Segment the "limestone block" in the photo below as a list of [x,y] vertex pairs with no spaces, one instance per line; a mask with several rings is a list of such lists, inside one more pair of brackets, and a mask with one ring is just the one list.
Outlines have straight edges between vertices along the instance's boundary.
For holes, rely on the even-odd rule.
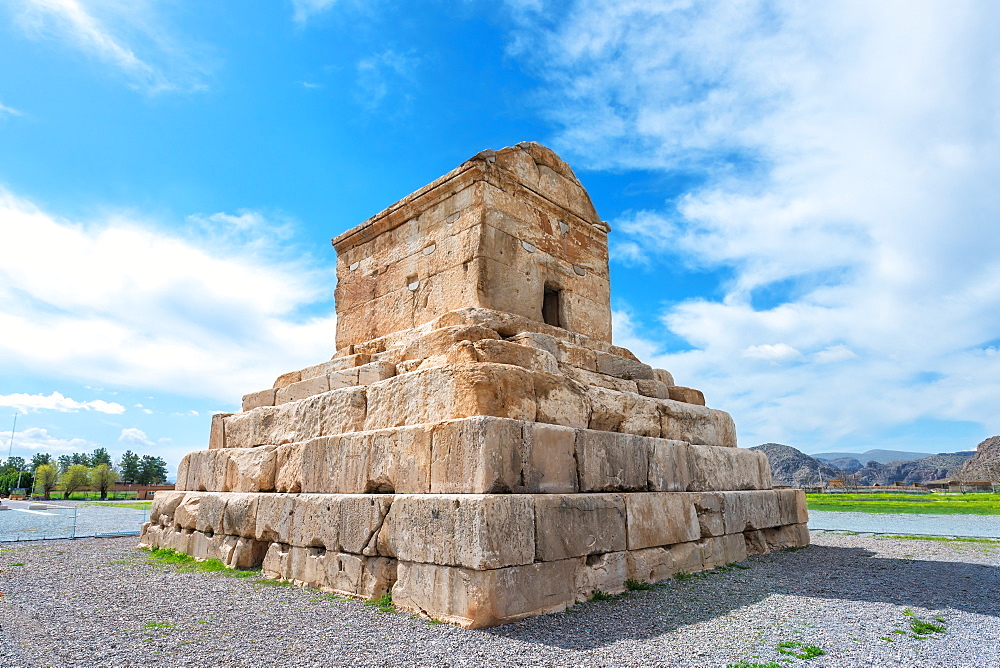
[[679,573],[693,573],[702,569],[702,557],[700,545],[696,542],[690,542],[672,545],[668,547],[656,547],[626,552],[628,577],[637,581],[648,582],[657,582],[671,577]]
[[786,489],[774,490],[777,496],[780,524],[806,524],[808,521],[808,513],[806,503],[804,490],[800,488],[794,488],[792,489]]
[[632,380],[626,380],[590,371],[563,363],[559,363],[559,369],[564,375],[586,387],[600,387],[619,392],[627,392],[638,393],[637,382]]
[[487,415],[532,421],[535,417],[535,403],[531,373],[517,366],[493,364],[466,364],[423,369],[392,378],[369,386],[366,427],[370,430],[481,415]]
[[538,561],[546,562],[598,553],[622,551],[626,548],[626,505],[621,494],[534,494],[535,523],[534,531],[535,557]]
[[690,445],[687,449],[689,458],[688,463],[691,479],[688,491],[739,490],[769,489],[771,484],[768,466],[766,478],[760,460],[762,453],[758,451],[727,447]]
[[330,390],[352,387],[359,385],[359,368],[355,367],[331,372],[327,376]]
[[247,411],[262,406],[273,406],[275,402],[275,398],[276,390],[272,388],[244,395],[242,399],[242,410]]
[[796,547],[805,546],[810,544],[810,536],[807,524],[795,524],[793,525],[786,525],[765,529],[762,532],[769,550],[786,549],[792,547]]
[[[523,491],[524,451],[524,422],[488,417],[474,417],[441,423],[433,428],[430,491],[434,493],[497,493]],[[575,463],[572,472],[575,478]]]
[[260,495],[258,498],[255,527],[253,537],[258,540],[282,543],[288,543],[290,539],[295,506],[295,497],[289,494],[272,494]]
[[319,436],[357,431],[363,428],[366,414],[366,396],[364,387],[355,387],[335,390],[294,402],[272,407],[263,407],[227,418],[225,422],[226,444],[228,448],[243,448],[261,445],[278,445],[311,439]]
[[[233,493],[225,495],[225,505],[223,513],[221,531],[226,534],[248,538],[252,538],[256,531],[256,522],[257,502],[261,495],[254,493]],[[261,560],[264,555],[260,554]]]
[[267,492],[274,491],[276,466],[276,446],[263,446],[247,449],[233,449],[216,451],[227,458],[224,481],[222,487],[211,488],[217,491],[250,492]]
[[276,390],[285,388],[294,383],[302,381],[301,371],[292,371],[281,375],[275,380],[273,387]]
[[358,367],[358,384],[363,385],[367,385],[387,379],[396,375],[396,369],[394,364],[383,361],[375,361]]
[[209,493],[202,494],[198,509],[197,517],[194,529],[198,532],[213,534],[225,535],[223,531],[223,524],[226,501],[226,495],[219,493]]
[[575,601],[575,575],[580,559],[572,559],[555,562],[545,562],[485,571],[431,564],[399,562],[398,567],[398,579],[393,589],[393,601],[397,608],[406,611],[420,613],[466,628],[482,628],[516,621],[531,616],[561,611]]
[[367,477],[362,492],[392,492],[410,494],[428,493],[430,491],[432,464],[431,456],[432,438],[431,431],[423,427],[404,427],[372,432],[370,438]]
[[689,445],[682,441],[662,439],[650,439],[648,443],[649,447],[648,491],[686,491],[691,483],[691,479]]
[[492,339],[496,340],[500,339],[500,335],[489,327],[478,324],[463,323],[436,328],[420,336],[405,347],[401,357],[405,360],[422,359],[445,353],[449,349],[456,343],[462,341],[476,341]]
[[544,351],[548,353],[559,360],[560,355],[559,350],[560,341],[551,335],[535,332],[523,332],[509,338],[509,342],[515,343]]
[[562,341],[557,341],[557,359],[559,363],[587,371],[597,373],[597,361],[596,352],[585,347],[574,344],[570,342]]
[[301,376],[299,380],[304,380],[317,377],[330,375],[332,373],[358,367],[371,361],[371,355],[364,353],[354,353],[335,358],[323,363],[308,367],[300,371]]
[[302,547],[324,547],[327,551],[362,554],[380,531],[393,499],[391,495],[301,494],[294,498],[294,517],[291,528],[290,543]]
[[576,446],[580,492],[646,490],[648,475],[648,439],[628,434],[620,434],[590,430],[578,430]]
[[225,442],[225,419],[231,417],[232,414],[222,413],[212,414],[209,444],[209,449],[217,449],[226,447]]
[[668,371],[661,369],[653,369],[654,379],[663,383],[669,387],[675,384],[672,374]]
[[722,536],[707,538],[699,543],[702,562],[702,568],[706,570],[745,560],[748,555],[747,549],[743,534],[728,534]]
[[584,388],[575,382],[559,374],[539,372],[532,375],[534,395],[537,405],[535,420],[539,422],[586,429],[590,421],[590,401]]
[[695,501],[695,507],[698,517],[701,538],[725,535],[725,524],[723,512],[723,498],[721,494],[710,492],[693,494]]
[[673,385],[668,387],[668,392],[669,396],[664,398],[691,404],[705,406],[705,401],[704,394],[699,390],[691,388]]
[[270,544],[241,536],[236,538],[224,562],[227,567],[237,569],[251,569],[260,567]]
[[726,534],[739,533],[749,530],[773,527],[780,523],[780,519],[777,494],[772,490],[762,490],[760,491],[736,491],[719,493],[723,500],[723,512]]
[[180,491],[162,491],[156,493],[150,509],[150,520],[152,523],[164,526],[169,526],[173,524],[173,518],[177,507],[183,500],[186,492]]
[[685,441],[689,443],[732,447],[736,447],[736,434],[734,422],[728,413],[692,404],[670,400],[657,400],[661,425],[661,437]]
[[426,427],[414,426],[312,439],[302,444],[300,452],[290,452],[287,458],[282,460],[282,466],[290,469],[287,474],[281,469],[278,474],[279,490],[294,490],[297,481],[299,491],[310,493],[427,493],[430,489],[431,461],[431,433]]
[[328,376],[320,376],[297,382],[276,390],[275,401],[276,404],[282,404],[302,399],[326,392],[331,389]]
[[535,554],[533,499],[527,495],[461,495],[410,495],[397,497],[392,503],[382,531],[386,541],[379,540],[379,552],[403,560],[465,567],[477,570],[493,569],[532,562]]
[[160,547],[170,549],[187,554],[191,554],[192,550],[191,545],[194,534],[193,530],[186,529],[176,526],[172,530],[166,529],[162,532]]
[[635,550],[692,541],[700,538],[701,532],[693,496],[686,493],[658,492],[624,494],[627,516],[628,550]]
[[658,380],[637,380],[636,383],[639,394],[656,399],[670,399],[670,387]]
[[661,419],[656,400],[628,392],[619,392],[600,387],[588,387],[586,391],[591,410],[589,428],[604,431],[613,431],[653,437],[660,437]]
[[540,423],[524,425],[524,444],[527,454],[522,457],[524,463],[524,491],[554,494],[577,492],[579,487],[575,452],[576,446],[576,429]]
[[176,506],[174,514],[174,525],[182,529],[190,530],[194,530],[196,526],[198,518],[200,504],[203,494],[196,492],[187,492],[181,502]]
[[629,358],[601,352],[596,352],[596,369],[598,373],[608,375],[627,380],[654,380],[653,372],[650,366]]
[[[303,457],[305,442],[299,442],[279,446],[275,452],[275,491],[281,493],[298,493],[302,491],[302,483],[307,470]],[[313,470],[312,462],[310,462],[309,471]]]
[[175,481],[175,490],[180,491],[190,489],[188,482],[190,463],[190,453],[182,458],[178,465]]
[[760,555],[768,553],[770,550],[763,530],[750,530],[743,533],[747,552],[751,555]]
[[[321,395],[315,399],[321,407],[320,422],[315,436],[331,435],[364,430],[366,421],[367,401],[367,395],[364,387],[357,387],[332,391],[328,393]],[[293,440],[304,440],[310,436],[303,436]],[[311,406],[307,404],[303,409],[309,411]]]
[[625,590],[625,582],[628,578],[627,552],[611,552],[613,553],[597,554],[587,557],[578,567],[575,574],[575,592],[577,601],[585,601],[590,599],[595,591],[599,591],[611,594],[619,593]]
[[532,371],[558,372],[558,365],[554,356],[550,353],[541,349],[519,344],[513,341],[503,340],[483,339],[473,343],[477,361],[483,362],[516,365]]

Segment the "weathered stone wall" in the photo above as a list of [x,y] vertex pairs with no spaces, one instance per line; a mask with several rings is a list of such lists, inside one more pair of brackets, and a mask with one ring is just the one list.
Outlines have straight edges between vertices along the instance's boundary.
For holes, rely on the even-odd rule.
[[[369,599],[391,592],[397,607],[469,627],[490,626],[565,608],[597,591],[622,592],[627,580],[653,581],[743,560],[747,555],[808,543],[804,497],[800,490],[774,490],[765,455],[737,447],[735,425],[727,413],[707,407],[701,391],[676,385],[669,371],[651,368],[611,341],[606,229],[569,167],[545,148],[527,144],[477,157],[334,241],[338,252],[338,348],[331,360],[281,375],[271,387],[244,396],[241,413],[213,416],[208,448],[183,457],[173,493],[158,493],[140,543],[171,548],[238,568],[261,567],[266,575]],[[544,289],[560,290],[558,326],[543,321]]]

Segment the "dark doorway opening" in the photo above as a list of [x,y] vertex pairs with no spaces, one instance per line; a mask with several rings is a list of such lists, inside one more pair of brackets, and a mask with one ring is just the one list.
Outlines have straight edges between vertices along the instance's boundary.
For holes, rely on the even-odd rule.
[[561,291],[547,287],[544,289],[542,312],[543,321],[547,324],[559,327],[563,327],[560,317],[561,305]]

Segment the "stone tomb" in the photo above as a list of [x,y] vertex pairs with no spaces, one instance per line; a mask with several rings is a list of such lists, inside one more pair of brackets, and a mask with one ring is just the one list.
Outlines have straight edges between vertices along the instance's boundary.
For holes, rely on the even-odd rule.
[[265,575],[368,599],[391,592],[396,607],[467,627],[491,626],[564,609],[598,591],[621,592],[627,580],[653,581],[743,560],[749,555],[809,542],[802,490],[774,490],[765,455],[736,447],[736,430],[728,413],[706,407],[701,391],[675,385],[670,373],[643,364],[630,351],[612,344],[606,226],[570,168],[552,152],[534,142],[482,153],[333,241],[337,254],[337,347],[331,360],[280,376],[271,388],[247,394],[240,413],[214,416],[208,449],[188,454],[179,465],[176,492],[158,492],[140,544],[172,548],[200,558],[217,558],[234,568],[262,567]]

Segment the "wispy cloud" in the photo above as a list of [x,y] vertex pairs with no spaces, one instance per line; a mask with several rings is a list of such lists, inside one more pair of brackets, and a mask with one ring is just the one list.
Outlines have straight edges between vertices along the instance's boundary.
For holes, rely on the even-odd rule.
[[117,403],[100,400],[78,401],[64,396],[58,392],[54,392],[49,395],[36,394],[32,395],[20,393],[5,395],[0,395],[0,406],[12,407],[24,413],[42,410],[50,410],[60,412],[94,411],[107,414],[120,414],[125,412],[125,407]]
[[40,452],[56,453],[61,452],[88,452],[100,447],[99,444],[80,438],[61,438],[50,434],[46,428],[29,428],[15,434],[14,439],[14,451],[21,451],[25,449]]
[[292,3],[294,12],[293,15],[294,20],[299,23],[305,23],[310,17],[324,12],[328,10],[336,4],[338,0],[293,0]]
[[412,102],[413,96],[410,90],[415,83],[415,75],[420,59],[411,53],[399,53],[390,49],[362,59],[356,65],[356,87],[355,97],[359,104],[370,111],[391,104],[395,111],[405,111]]
[[[543,109],[558,128],[555,146],[576,163],[594,169],[643,169],[696,174],[698,186],[664,195],[663,207],[631,213],[614,222],[613,257],[630,264],[678,263],[726,275],[722,298],[683,301],[661,315],[672,339],[681,338],[693,349],[670,355],[667,341],[650,334],[643,341],[682,383],[703,385],[716,405],[735,411],[742,434],[752,441],[785,439],[804,446],[887,429],[921,419],[977,422],[992,434],[999,430],[995,408],[1000,398],[1000,358],[989,353],[1000,330],[1000,198],[1000,118],[990,110],[1000,107],[1000,45],[990,29],[1000,18],[996,3],[670,3],[647,1],[582,0],[556,12],[538,3],[513,3],[520,21],[510,51],[543,80]],[[936,377],[933,388],[913,379]]]
[[16,116],[22,116],[23,112],[14,108],[5,105],[0,102],[0,119],[5,117]]
[[183,396],[202,396],[231,402],[254,387],[267,387],[278,374],[328,357],[334,350],[333,277],[332,262],[322,268],[294,245],[261,238],[269,227],[249,212],[214,217],[230,241],[224,244],[200,227],[192,224],[187,237],[165,233],[133,214],[121,214],[85,224],[56,218],[22,199],[0,191],[0,232],[13,252],[0,268],[0,365],[7,370],[98,385],[164,390]]
[[[78,0],[13,0],[17,23],[28,36],[72,47],[106,64],[122,74],[132,86],[153,93],[175,90],[196,90],[204,87],[204,57],[192,57],[193,45],[181,46],[161,17],[155,2],[131,3],[103,3]],[[136,53],[137,48],[147,54],[142,56]]]

